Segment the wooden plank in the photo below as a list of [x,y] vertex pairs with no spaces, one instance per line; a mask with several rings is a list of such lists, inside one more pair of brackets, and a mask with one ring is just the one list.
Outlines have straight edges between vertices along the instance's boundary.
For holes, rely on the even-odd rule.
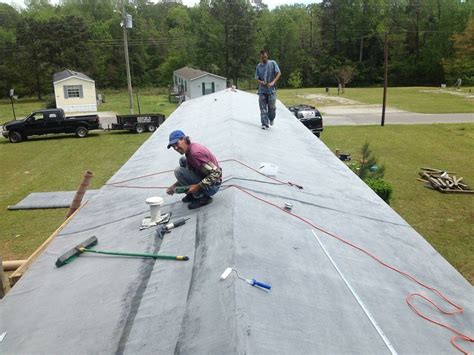
[[435,169],[427,167],[423,167],[420,169],[433,172],[437,172],[441,173],[444,171],[437,169]]
[[442,191],[446,192],[455,193],[459,193],[474,194],[474,190],[465,190],[449,189],[445,189]]
[[[0,299],[2,299],[5,295],[7,291],[3,267],[0,267]],[[2,257],[0,255],[0,265],[4,264],[3,263]]]
[[69,222],[81,209],[81,208],[87,204],[87,201],[82,205],[70,216],[61,224],[61,226],[56,229],[40,247],[36,249],[22,266],[18,268],[15,272],[11,274],[9,278],[10,286],[13,287],[14,285],[21,277],[27,270],[30,266],[36,259],[46,248],[52,241]]
[[444,179],[437,178],[437,180],[443,187],[447,187],[446,183],[442,180]]

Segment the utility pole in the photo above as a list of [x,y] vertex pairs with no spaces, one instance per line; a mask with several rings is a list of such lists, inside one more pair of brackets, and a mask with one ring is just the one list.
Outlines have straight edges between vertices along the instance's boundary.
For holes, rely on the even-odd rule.
[[14,105],[14,101],[12,100],[17,99],[17,96],[14,95],[14,89],[10,89],[10,96],[9,94],[10,99],[13,112],[14,118],[15,121],[16,119],[16,115]]
[[[127,32],[127,28],[129,24],[125,7],[125,0],[122,0],[122,23],[124,42],[124,49],[126,66],[126,70],[128,87],[129,103],[130,113],[132,114],[134,113],[133,104],[133,95],[132,90],[131,79],[129,59],[128,45]],[[131,18],[130,20],[130,29],[131,27]]]
[[389,33],[385,32],[384,41],[384,80],[383,101],[382,113],[381,122],[381,126],[384,126],[385,120],[386,97],[387,92],[387,88],[388,74],[387,76],[388,70],[388,34]]

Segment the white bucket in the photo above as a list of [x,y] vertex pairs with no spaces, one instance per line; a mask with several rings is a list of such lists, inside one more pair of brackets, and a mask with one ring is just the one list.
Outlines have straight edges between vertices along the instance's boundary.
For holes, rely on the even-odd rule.
[[146,203],[150,206],[150,221],[152,222],[156,222],[160,220],[161,218],[160,208],[164,201],[164,199],[160,197],[151,197],[146,199]]

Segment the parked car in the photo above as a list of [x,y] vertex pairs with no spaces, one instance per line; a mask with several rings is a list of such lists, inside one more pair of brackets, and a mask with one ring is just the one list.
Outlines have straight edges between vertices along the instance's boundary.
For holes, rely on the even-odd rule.
[[315,107],[308,105],[303,104],[299,105],[294,105],[287,108],[309,129],[318,137],[320,137],[320,134],[323,130],[323,119],[319,111]]
[[10,140],[11,143],[17,143],[27,139],[30,136],[57,133],[75,133],[77,137],[82,138],[86,136],[90,130],[99,129],[100,127],[98,114],[90,115],[66,117],[63,109],[49,109],[34,111],[24,119],[11,121],[6,123],[2,126],[2,135]]
[[142,133],[146,131],[153,132],[165,121],[165,116],[161,114],[157,113],[152,113],[148,114],[124,115],[117,115],[117,123],[112,123],[112,130],[127,130],[132,131],[138,133]]

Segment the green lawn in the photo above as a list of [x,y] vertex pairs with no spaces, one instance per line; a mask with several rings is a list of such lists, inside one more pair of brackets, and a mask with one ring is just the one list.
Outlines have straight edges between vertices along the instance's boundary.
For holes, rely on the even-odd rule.
[[[386,179],[394,185],[394,196],[392,207],[418,231],[450,262],[472,283],[474,283],[474,240],[473,235],[474,215],[474,196],[442,194],[425,188],[416,180],[419,167],[426,166],[454,171],[472,187],[474,183],[474,167],[472,163],[474,148],[474,124],[448,124],[444,125],[396,126],[370,126],[326,127],[321,138],[334,151],[337,147],[343,152],[350,152],[354,158],[367,138],[378,161],[386,165]],[[86,169],[95,172],[91,188],[98,188],[123,165],[141,144],[149,137],[148,133],[140,135],[123,132],[91,132],[89,137],[78,139],[71,135],[32,138],[28,141],[18,144],[10,144],[6,139],[0,138],[0,157],[3,167],[0,173],[2,184],[0,199],[0,248],[4,260],[27,258],[63,221],[66,210],[7,211],[7,206],[18,202],[32,192],[76,190]],[[155,95],[156,91],[143,91],[140,95],[141,112],[163,112],[167,117],[176,106],[168,103],[166,95]],[[106,103],[99,108],[104,111],[128,112],[128,97],[126,92],[105,91]],[[29,112],[42,106],[37,102],[19,101],[17,105],[17,112]],[[0,121],[9,119],[11,110],[8,101],[0,102]],[[283,96],[284,90],[279,90],[279,98]],[[451,100],[452,110],[457,105]]]
[[474,124],[439,124],[433,125],[365,126],[326,127],[320,138],[334,151],[337,147],[342,152],[350,152],[353,159],[360,158],[360,149],[367,139],[370,143],[370,148],[380,163],[386,166],[385,179],[395,187],[391,206],[414,228],[422,235],[457,269],[472,283],[474,282],[474,194],[444,194],[423,187],[423,183],[416,180],[420,167],[429,167],[450,170],[463,178],[474,189]]
[[[387,91],[387,105],[396,108],[407,111],[422,113],[474,113],[474,88],[463,88],[460,92],[450,88],[444,89],[432,87],[397,87],[393,88],[389,87]],[[382,104],[383,98],[383,88],[352,88],[348,87],[343,95],[337,95],[337,89],[331,87],[327,95],[324,88],[280,89],[277,93],[277,97],[287,105],[306,103],[317,107],[332,106],[339,105],[338,100],[343,99],[355,100],[358,104]],[[347,105],[351,103],[343,103]]]
[[90,170],[95,173],[90,188],[99,188],[119,169],[148,137],[151,133],[137,134],[118,131],[116,132],[91,132],[87,138],[79,139],[72,135],[52,136],[37,138],[30,138],[27,142],[12,144],[3,138],[0,142],[0,158],[2,162],[2,168],[0,172],[0,179],[2,186],[0,193],[0,248],[3,260],[27,258],[64,220],[67,209],[34,210],[26,211],[8,211],[6,206],[15,204],[32,192],[77,190],[85,171]]
[[[139,91],[135,90],[133,95],[134,107],[134,113],[139,113],[138,102],[140,105],[140,113],[159,113],[164,114],[167,118],[175,109],[177,104],[172,104],[168,102],[168,97],[162,89],[144,89]],[[129,99],[127,91],[107,90],[99,90],[104,96],[105,102],[98,107],[98,111],[112,111],[121,114],[129,114]],[[40,101],[29,98],[14,101],[15,112],[17,119],[24,117],[34,110],[45,109],[46,101]],[[0,100],[0,125],[14,118],[10,100]],[[137,99],[137,91],[139,95]]]

